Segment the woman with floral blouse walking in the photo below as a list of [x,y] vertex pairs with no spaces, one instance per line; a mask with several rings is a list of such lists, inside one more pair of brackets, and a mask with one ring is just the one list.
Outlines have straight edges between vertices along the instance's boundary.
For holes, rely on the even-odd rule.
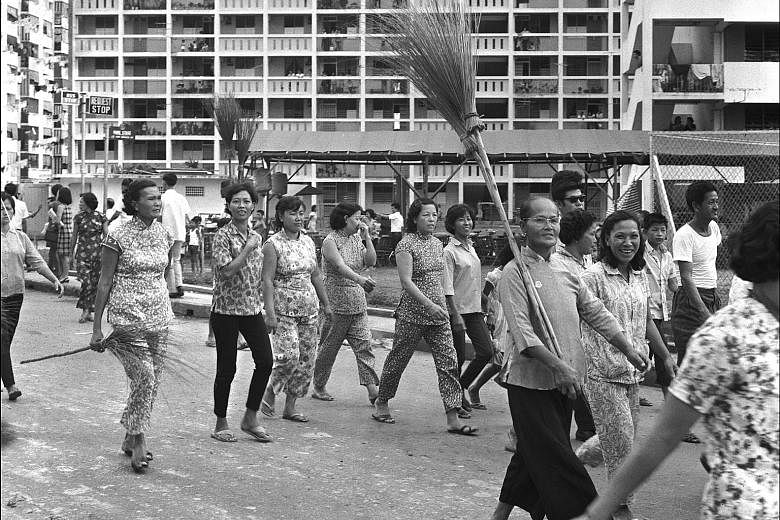
[[74,259],[76,263],[77,275],[82,285],[76,307],[82,309],[82,314],[79,319],[79,323],[93,320],[93,316],[97,286],[100,274],[100,255],[101,244],[108,229],[106,218],[96,210],[98,203],[96,196],[90,192],[82,194],[79,204],[79,213],[74,217],[73,226]]
[[[617,319],[635,349],[646,357],[648,353],[647,340],[658,360],[664,363],[668,373],[675,374],[677,369],[648,311],[649,288],[646,280],[644,254],[645,244],[638,219],[632,214],[625,211],[615,211],[604,221],[600,238],[601,259],[581,275],[582,281]],[[609,478],[613,478],[616,471],[628,456],[637,432],[639,408],[639,385],[645,374],[636,368],[622,352],[608,342],[587,323],[582,322],[583,344],[587,359],[587,393]],[[632,519],[628,500],[613,514],[616,519]]]
[[324,238],[322,246],[322,267],[326,291],[334,314],[332,318],[323,320],[319,349],[315,365],[312,398],[332,402],[333,396],[327,392],[326,387],[334,362],[344,340],[348,341],[357,360],[359,383],[367,388],[369,400],[373,405],[377,395],[378,377],[374,369],[375,360],[371,348],[371,332],[368,325],[366,293],[372,291],[376,284],[370,277],[361,273],[365,267],[373,266],[376,261],[376,253],[370,237],[368,226],[361,221],[362,209],[359,205],[349,202],[341,202],[332,211],[330,218],[331,233]]
[[168,325],[173,316],[164,276],[169,263],[173,237],[158,220],[161,213],[160,193],[155,183],[147,179],[139,179],[131,183],[123,199],[124,211],[133,218],[110,232],[102,247],[101,271],[95,302],[95,318],[91,343],[94,349],[102,351],[102,321],[104,310],[108,311],[107,320],[116,331],[128,331],[135,339],[131,348],[110,349],[123,366],[130,381],[130,393],[120,421],[127,432],[121,449],[131,457],[131,466],[137,472],[144,472],[153,455],[147,449],[144,432],[150,428],[150,417],[164,367],[168,341]]
[[266,314],[266,327],[273,335],[273,349],[274,364],[268,385],[261,403],[261,411],[268,416],[275,415],[275,396],[283,392],[287,395],[282,418],[296,422],[308,422],[308,418],[296,409],[296,400],[306,395],[311,381],[318,340],[318,303],[322,304],[322,312],[328,320],[332,314],[320,271],[317,266],[315,246],[311,238],[302,232],[304,216],[304,204],[298,197],[284,196],[277,201],[275,218],[279,231],[271,237],[262,249],[264,258],[262,273],[264,306]]
[[382,423],[394,423],[396,419],[390,414],[388,401],[395,396],[400,379],[420,339],[424,338],[431,350],[436,368],[440,392],[444,406],[448,432],[463,435],[476,435],[477,428],[461,424],[458,415],[463,396],[459,380],[457,361],[442,284],[444,267],[442,242],[432,235],[438,218],[438,207],[432,199],[416,199],[410,206],[407,216],[407,233],[398,244],[395,250],[399,276],[403,291],[395,315],[396,320],[393,347],[385,359],[373,419]]
[[227,187],[224,195],[227,211],[231,216],[231,221],[217,231],[212,243],[212,254],[214,273],[213,301],[210,320],[215,336],[217,356],[217,365],[214,386],[214,412],[217,418],[212,438],[225,442],[235,442],[236,438],[229,428],[226,417],[230,390],[236,370],[238,333],[242,334],[252,354],[255,366],[251,380],[241,430],[261,442],[268,442],[272,439],[259,424],[257,414],[272,368],[273,360],[269,338],[262,315],[262,302],[260,293],[263,258],[260,249],[262,237],[250,228],[249,221],[257,201],[257,193],[251,185],[242,183]]

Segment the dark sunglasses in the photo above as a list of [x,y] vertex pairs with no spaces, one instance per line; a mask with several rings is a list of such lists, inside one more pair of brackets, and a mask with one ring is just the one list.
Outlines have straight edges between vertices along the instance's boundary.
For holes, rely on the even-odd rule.
[[564,200],[566,200],[573,204],[579,202],[585,202],[586,200],[586,196],[582,195],[580,196],[573,196],[564,198]]

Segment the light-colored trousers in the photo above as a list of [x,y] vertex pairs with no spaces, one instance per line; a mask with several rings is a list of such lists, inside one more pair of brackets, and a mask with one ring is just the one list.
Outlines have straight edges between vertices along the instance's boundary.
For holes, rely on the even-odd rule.
[[371,335],[366,312],[355,314],[334,314],[331,320],[325,316],[321,317],[321,338],[314,371],[314,382],[315,388],[323,388],[328,382],[335,360],[344,340],[348,341],[357,361],[359,384],[365,386],[379,383],[379,379],[375,371],[375,358],[371,348]]
[[172,246],[171,259],[171,264],[170,269],[166,277],[166,281],[169,293],[177,293],[177,288],[181,286],[183,282],[182,275],[181,256],[183,241],[176,240]]

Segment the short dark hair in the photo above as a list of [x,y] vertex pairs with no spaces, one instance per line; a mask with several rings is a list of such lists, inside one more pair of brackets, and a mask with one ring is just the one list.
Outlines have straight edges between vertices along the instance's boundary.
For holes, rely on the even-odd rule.
[[731,235],[729,242],[731,252],[730,267],[738,277],[749,282],[758,283],[777,280],[780,269],[780,239],[778,235],[780,212],[778,205],[780,201],[774,200],[761,205],[750,214],[739,231]]
[[283,224],[281,216],[287,211],[296,211],[305,206],[302,200],[298,197],[286,195],[279,199],[275,208],[275,221],[280,230]]
[[645,239],[641,232],[641,224],[638,218],[634,213],[623,210],[618,210],[609,215],[602,224],[601,233],[599,237],[599,242],[600,260],[615,268],[618,266],[618,262],[607,243],[610,234],[617,223],[622,221],[631,220],[636,223],[639,234],[640,245],[635,255],[629,263],[630,268],[636,271],[643,269],[646,264],[644,257],[645,249]]
[[123,211],[129,216],[134,216],[137,212],[132,203],[137,202],[140,198],[140,192],[144,189],[152,187],[157,187],[156,183],[149,179],[138,179],[130,183],[126,192],[123,197]]
[[3,202],[7,200],[9,200],[14,211],[15,213],[15,202],[14,197],[4,191],[0,194],[2,195],[2,200]]
[[106,201],[107,209],[110,209],[114,207],[115,203],[114,199],[112,198],[107,198]]
[[438,206],[435,201],[429,198],[418,198],[411,203],[407,213],[406,222],[406,231],[410,233],[416,233],[417,231],[416,219],[420,214],[424,205],[434,205],[438,211]]
[[648,229],[655,225],[663,225],[668,227],[668,220],[663,214],[659,213],[648,213],[645,217],[643,223],[643,229],[647,230]]
[[391,203],[391,208],[393,208],[397,210],[400,210],[401,206],[398,202],[395,202]]
[[317,204],[313,204],[310,209],[310,211],[315,211],[317,206],[315,205]]
[[235,183],[225,186],[223,190],[222,189],[225,202],[225,213],[230,214],[229,208],[230,202],[235,195],[243,191],[248,192],[253,204],[257,204],[258,200],[258,196],[253,185],[246,182],[242,182],[240,183]]
[[121,183],[122,188],[123,187],[126,187],[130,185],[134,180],[135,179],[131,178],[127,177],[129,178],[124,178]]
[[93,211],[97,209],[98,203],[97,198],[94,193],[88,192],[81,194],[81,197],[87,207],[89,207]]
[[367,209],[365,209],[365,214],[369,216],[372,219],[376,219],[377,216],[375,211],[373,209],[369,208]]
[[190,220],[195,223],[200,223],[202,220],[201,216],[197,215]]
[[569,212],[561,218],[560,225],[559,238],[566,246],[580,240],[587,231],[597,220],[593,214],[587,211],[578,210]]
[[[330,227],[334,230],[338,230],[343,229],[346,225],[346,219],[358,211],[362,212],[362,207],[354,202],[340,202],[332,211],[329,218]],[[316,206],[312,206],[313,209]]]
[[565,196],[566,192],[579,189],[584,191],[584,187],[581,174],[579,172],[571,170],[561,170],[552,176],[550,188],[550,193],[554,201],[561,201]]
[[702,204],[707,193],[713,192],[718,190],[712,182],[704,180],[698,180],[693,182],[686,188],[685,197],[688,208],[692,211],[694,210],[693,204]]
[[473,209],[469,206],[465,204],[457,204],[450,207],[447,212],[445,218],[445,228],[449,233],[454,235],[455,231],[455,222],[459,219],[468,215],[471,217],[472,221],[475,220],[475,215]]
[[56,200],[66,205],[70,205],[73,202],[71,190],[66,187],[61,187],[57,193]]
[[57,184],[52,185],[50,189],[52,196],[56,197],[59,191],[62,187],[62,185],[57,183]]
[[18,185],[14,183],[10,182],[5,185],[5,186],[3,191],[7,194],[11,196],[16,196],[18,192]]
[[171,173],[167,173],[162,176],[162,179],[166,185],[171,186],[175,186],[178,180],[177,176],[175,174]]
[[517,211],[518,215],[521,220],[531,217],[531,207],[534,202],[540,200],[551,200],[546,197],[541,196],[537,195],[531,195],[526,199],[522,201]]

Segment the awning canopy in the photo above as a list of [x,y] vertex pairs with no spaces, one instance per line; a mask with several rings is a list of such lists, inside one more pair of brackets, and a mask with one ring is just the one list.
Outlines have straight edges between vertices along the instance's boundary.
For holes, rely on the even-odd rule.
[[[258,131],[253,139],[251,156],[269,161],[298,162],[331,162],[364,164],[390,162],[396,164],[400,163],[459,164],[465,161],[463,146],[453,131],[414,131],[330,132],[294,132]],[[590,162],[616,162],[620,164],[647,164],[650,144],[649,133],[640,131],[584,130],[509,130],[509,131],[484,131],[483,137],[492,164],[521,163]]]

